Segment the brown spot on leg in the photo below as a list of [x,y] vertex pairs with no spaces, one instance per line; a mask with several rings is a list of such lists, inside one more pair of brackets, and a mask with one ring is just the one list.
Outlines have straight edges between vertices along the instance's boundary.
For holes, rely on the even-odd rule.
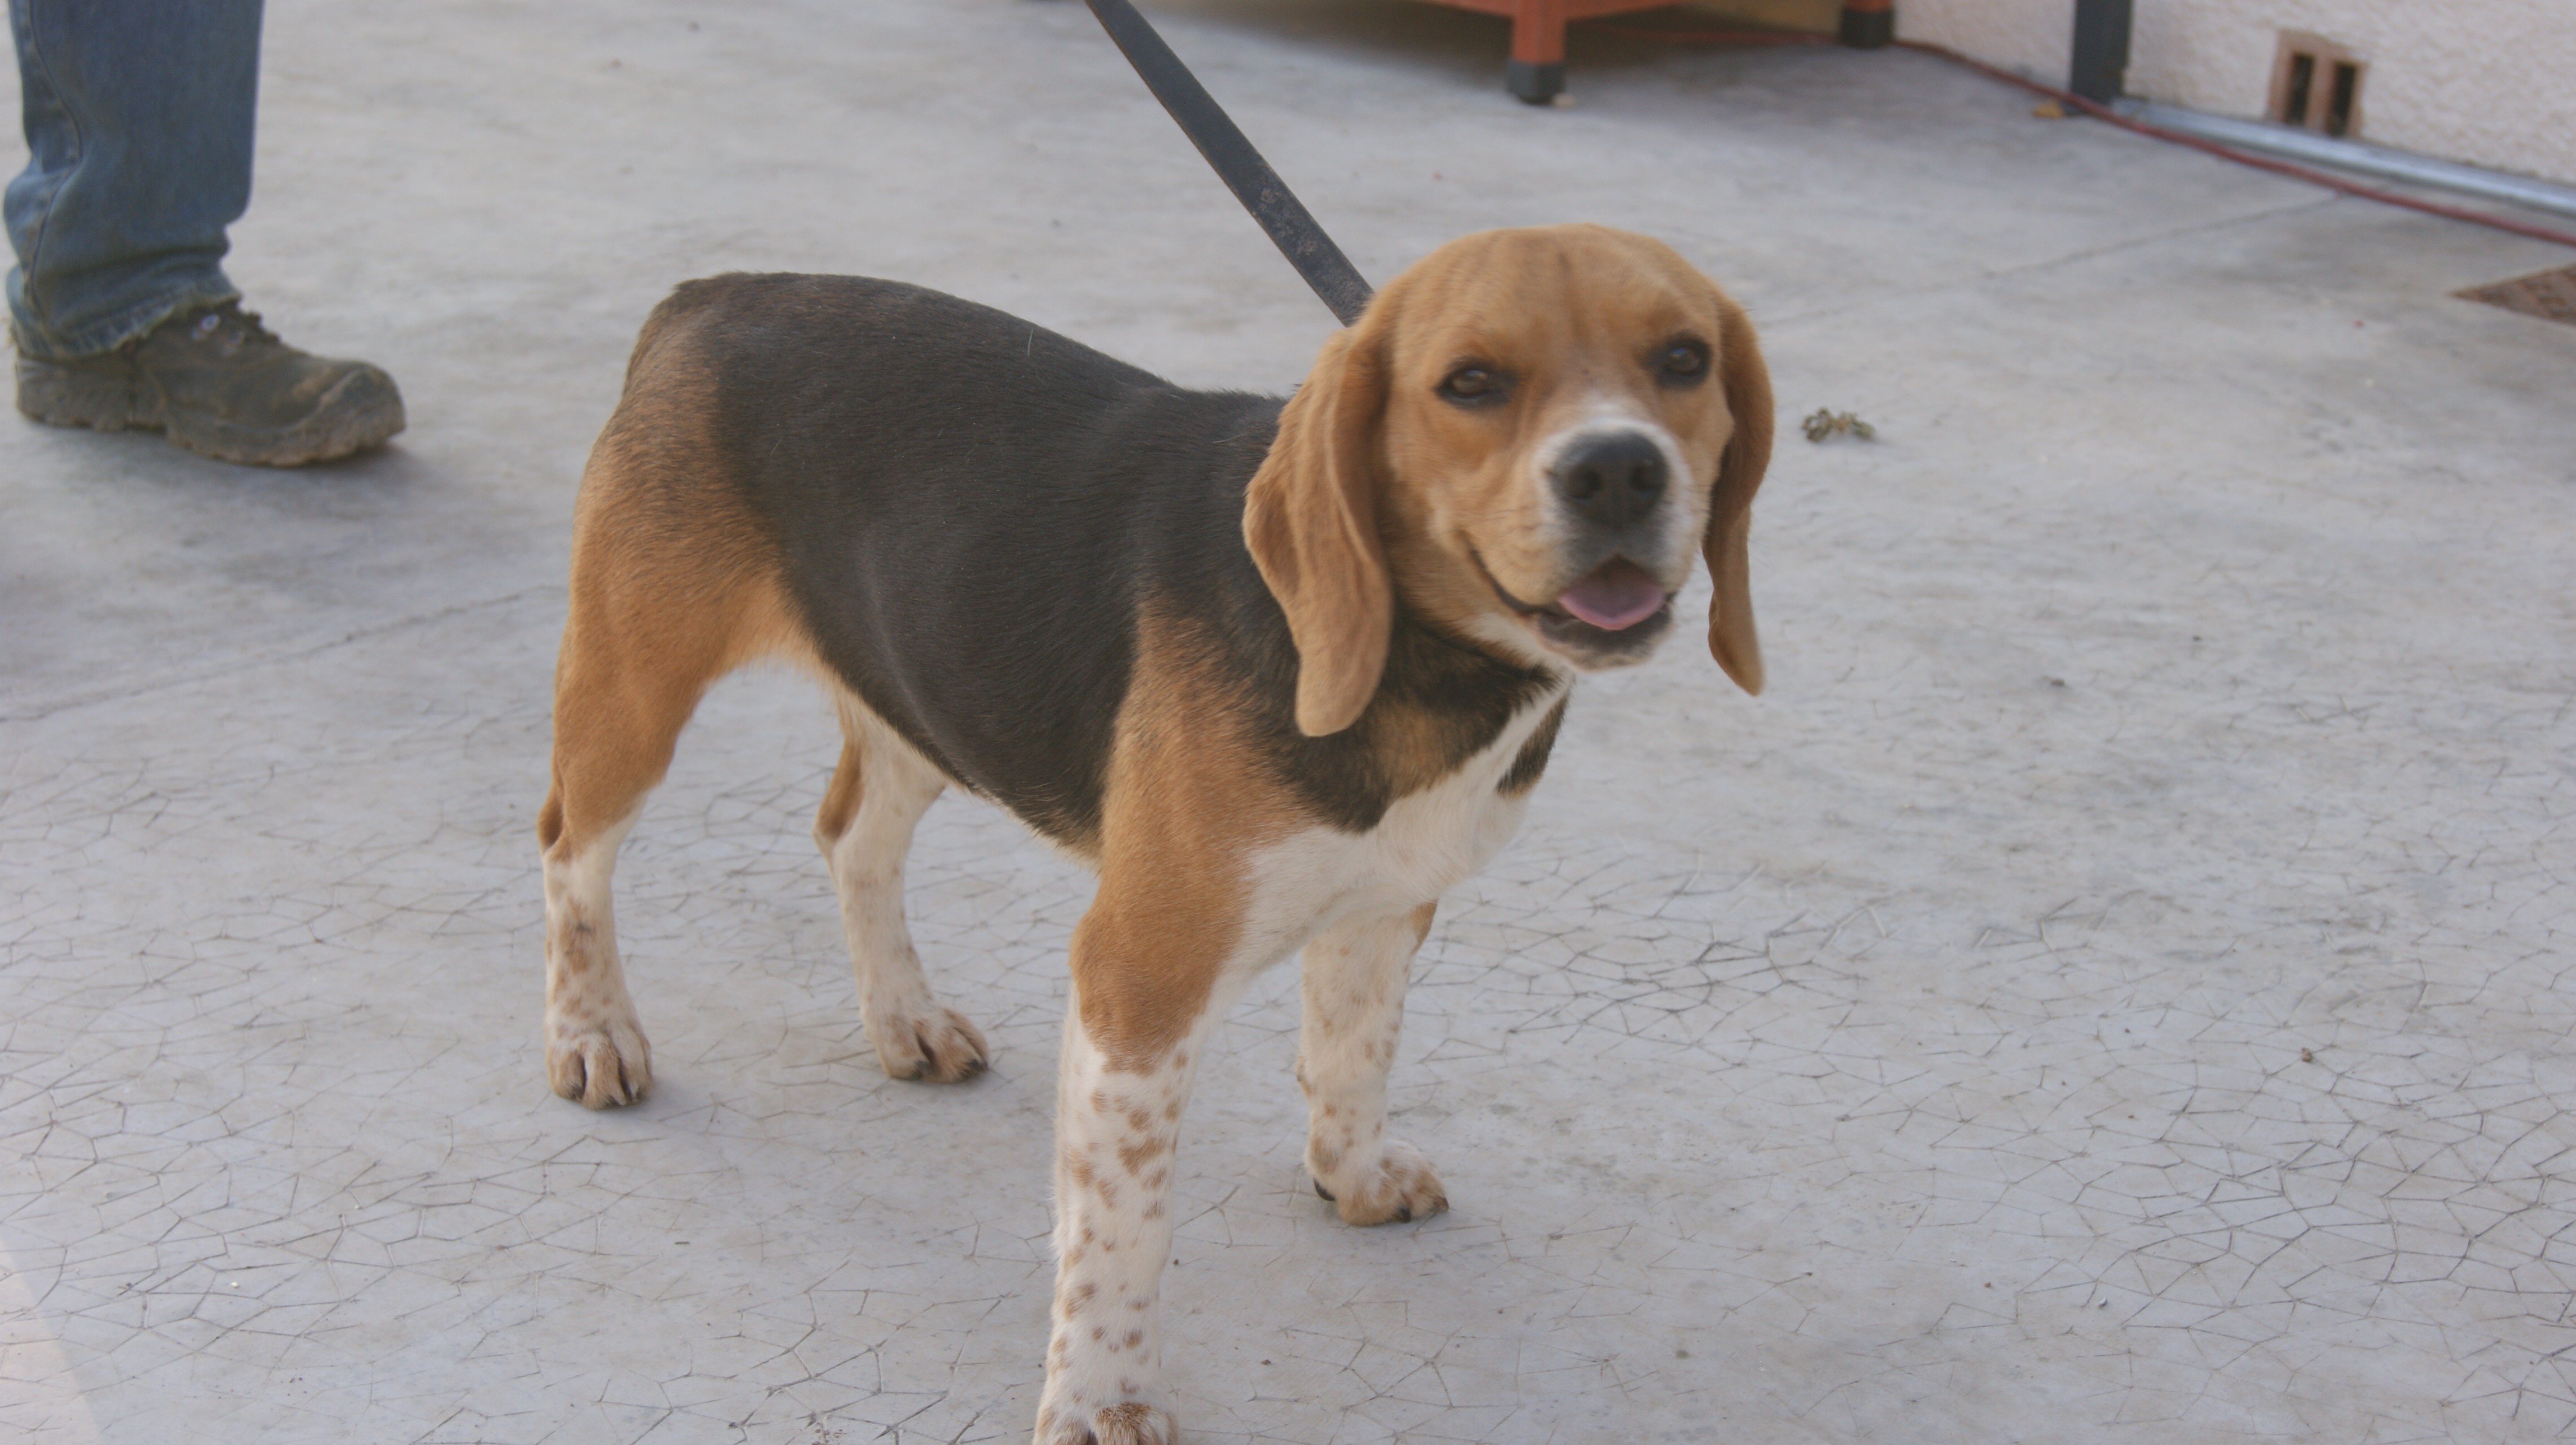
[[864,793],[864,753],[857,737],[845,737],[844,745],[832,777],[818,806],[813,833],[817,845],[827,856],[857,815]]

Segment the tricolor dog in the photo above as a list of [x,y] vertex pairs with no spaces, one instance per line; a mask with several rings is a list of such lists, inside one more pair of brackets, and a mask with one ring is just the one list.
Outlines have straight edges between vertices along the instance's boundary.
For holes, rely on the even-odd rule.
[[1715,582],[1708,641],[1719,665],[1749,693],[1762,679],[1747,573],[1748,514],[1772,447],[1773,397],[1754,335],[1738,305],[1660,242],[1595,226],[1471,234],[1414,264],[1327,344],[1292,399],[1185,390],[1002,313],[892,281],[740,274],[683,284],[650,318],[580,484],[550,783],[539,822],[547,921],[545,1049],[553,1089],[594,1108],[637,1100],[651,1085],[649,1050],[615,950],[609,881],[618,846],[709,684],[755,658],[792,659],[832,690],[845,742],[813,827],[837,889],[867,1034],[890,1076],[954,1082],[986,1065],[980,1032],[932,992],[904,924],[902,872],[916,820],[948,786],[992,800],[1097,873],[1097,895],[1073,934],[1055,1152],[1057,1278],[1039,1444],[1169,1442],[1156,1309],[1180,1121],[1209,1031],[1254,974],[1303,949],[1299,1081],[1311,1110],[1305,1159],[1317,1189],[1354,1226],[1420,1218],[1447,1205],[1431,1163],[1384,1127],[1408,967],[1441,897],[1507,841],[1546,762],[1576,676],[1643,660],[1673,627],[1672,598],[1703,555]]

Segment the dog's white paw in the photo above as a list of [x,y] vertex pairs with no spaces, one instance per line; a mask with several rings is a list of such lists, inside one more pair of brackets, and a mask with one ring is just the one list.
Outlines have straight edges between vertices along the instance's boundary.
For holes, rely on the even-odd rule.
[[956,1010],[934,1004],[922,1012],[887,1010],[884,1017],[869,1017],[865,1028],[888,1077],[953,1084],[983,1072],[989,1065],[989,1048],[979,1030]]
[[546,1031],[547,1065],[551,1087],[559,1095],[595,1110],[640,1101],[651,1087],[650,1046],[630,1008],[604,1017],[548,1016]]
[[[1443,1186],[1432,1166],[1413,1146],[1398,1140],[1385,1140],[1377,1161],[1361,1169],[1347,1163],[1331,1172],[1330,1182],[1323,1171],[1315,1172],[1316,1193],[1334,1204],[1342,1221],[1357,1226],[1414,1221],[1443,1211],[1449,1206]],[[1317,1159],[1310,1149],[1310,1170]]]
[[1085,1405],[1068,1388],[1060,1400],[1058,1384],[1051,1381],[1039,1409],[1033,1445],[1175,1445],[1178,1439],[1177,1425],[1169,1410],[1142,1398],[1126,1398],[1099,1405]]

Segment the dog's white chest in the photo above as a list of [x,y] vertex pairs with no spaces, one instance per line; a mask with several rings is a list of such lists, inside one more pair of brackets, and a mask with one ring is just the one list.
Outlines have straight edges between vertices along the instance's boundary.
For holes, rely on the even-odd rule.
[[1501,782],[1563,694],[1553,690],[1512,718],[1495,740],[1437,783],[1392,803],[1376,827],[1360,835],[1322,827],[1303,830],[1256,854],[1250,873],[1257,880],[1239,961],[1257,969],[1334,921],[1354,914],[1407,909],[1437,898],[1486,864],[1515,833],[1526,811],[1529,789],[1505,792]]

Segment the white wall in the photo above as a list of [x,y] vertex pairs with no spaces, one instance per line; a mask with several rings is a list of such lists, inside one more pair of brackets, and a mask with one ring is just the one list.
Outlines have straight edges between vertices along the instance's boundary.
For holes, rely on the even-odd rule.
[[[2576,0],[2135,0],[2129,92],[2218,114],[2260,118],[2267,103],[2279,31],[2300,29],[2344,45],[2367,61],[2360,138],[2409,151],[2576,183]],[[1934,42],[2056,84],[2065,80],[2072,25],[2073,0],[1897,0],[1898,30],[1904,38]]]

